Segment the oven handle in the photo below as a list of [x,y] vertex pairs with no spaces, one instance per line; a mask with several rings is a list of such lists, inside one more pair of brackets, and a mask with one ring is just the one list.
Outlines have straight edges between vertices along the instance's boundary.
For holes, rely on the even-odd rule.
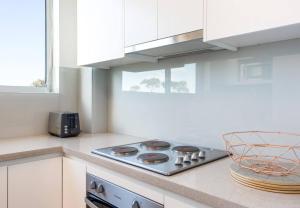
[[88,207],[93,208],[100,208],[98,207],[91,202],[88,198],[85,198],[85,202]]

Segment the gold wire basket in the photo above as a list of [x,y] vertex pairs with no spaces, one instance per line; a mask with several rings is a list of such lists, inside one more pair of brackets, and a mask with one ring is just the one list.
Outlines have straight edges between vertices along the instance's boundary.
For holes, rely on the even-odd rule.
[[232,132],[224,134],[223,138],[225,142],[226,148],[232,160],[239,166],[253,171],[257,173],[276,176],[285,176],[293,174],[300,174],[300,134],[277,132],[251,131],[246,131],[244,132]]

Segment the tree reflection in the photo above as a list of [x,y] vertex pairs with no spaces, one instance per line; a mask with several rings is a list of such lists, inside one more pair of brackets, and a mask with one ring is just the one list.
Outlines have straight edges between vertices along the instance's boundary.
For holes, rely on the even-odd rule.
[[173,81],[172,80],[171,85],[172,92],[185,93],[189,93],[189,90],[187,86],[187,82],[185,81]]
[[148,78],[150,79],[145,79],[139,84],[143,85],[151,91],[149,92],[153,92],[156,89],[160,88],[161,84],[161,83],[160,79],[156,78]]
[[130,91],[138,92],[140,90],[140,86],[136,85],[130,87]]

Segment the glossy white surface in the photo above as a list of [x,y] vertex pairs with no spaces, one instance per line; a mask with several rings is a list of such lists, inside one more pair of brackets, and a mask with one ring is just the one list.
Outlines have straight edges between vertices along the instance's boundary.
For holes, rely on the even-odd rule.
[[77,13],[77,0],[60,0],[59,3],[59,21],[60,19],[59,26],[59,56],[60,67],[68,67],[77,68]]
[[[109,101],[109,127],[111,132],[121,133],[151,138],[156,138],[196,143],[203,146],[223,148],[224,144],[221,138],[222,133],[241,130],[266,130],[299,132],[300,113],[299,109],[300,103],[300,69],[300,39],[243,48],[237,52],[221,51],[212,53],[182,57],[160,61],[160,64],[138,64],[116,68],[111,71],[111,81]],[[149,76],[163,70],[162,78]],[[130,86],[131,82],[136,86]],[[132,82],[132,78],[137,81]]]
[[291,39],[300,37],[300,31],[299,27],[300,21],[300,15],[298,11],[300,4],[299,0],[280,0],[276,1],[268,0],[261,1],[257,0],[246,0],[242,1],[234,0],[223,1],[213,0],[206,0],[205,6],[206,14],[205,40],[210,41],[216,41],[238,47],[278,41]]
[[124,9],[123,0],[78,0],[77,4],[77,61],[78,65],[87,65],[110,60],[121,58],[124,56]]
[[125,47],[137,44],[151,41],[157,39],[157,0],[124,0],[125,10]]
[[204,19],[203,4],[204,4],[203,0],[184,0],[186,1],[178,0],[158,0],[158,39],[164,38],[184,33],[191,32],[197,30],[203,29],[203,17]]

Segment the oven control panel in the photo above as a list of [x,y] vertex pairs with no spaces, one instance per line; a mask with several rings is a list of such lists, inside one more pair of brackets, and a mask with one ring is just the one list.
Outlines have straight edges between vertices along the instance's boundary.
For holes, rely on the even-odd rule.
[[103,202],[104,207],[129,208],[163,208],[163,205],[153,201],[140,195],[123,188],[112,183],[90,174],[87,174],[86,181],[86,186],[87,196],[91,196],[99,199],[97,203]]

